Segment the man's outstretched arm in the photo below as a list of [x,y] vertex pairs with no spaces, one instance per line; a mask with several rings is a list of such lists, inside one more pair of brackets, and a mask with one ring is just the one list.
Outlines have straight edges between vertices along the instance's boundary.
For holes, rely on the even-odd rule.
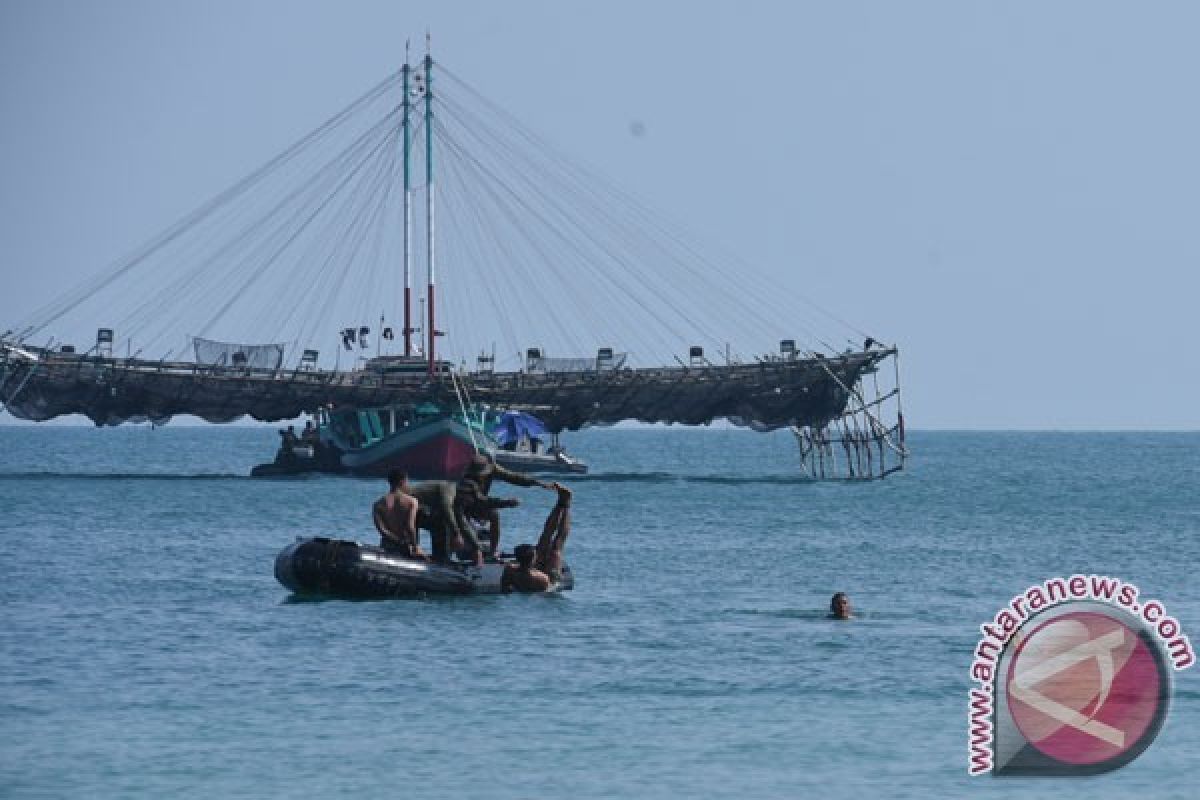
[[528,474],[507,469],[497,464],[492,464],[493,478],[516,486],[529,487],[552,488],[550,484],[544,482]]

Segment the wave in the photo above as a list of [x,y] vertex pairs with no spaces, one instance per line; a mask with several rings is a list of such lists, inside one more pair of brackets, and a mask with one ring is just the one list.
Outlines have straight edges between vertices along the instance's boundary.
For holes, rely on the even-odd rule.
[[[791,609],[787,608],[769,609],[729,609],[724,612],[735,615],[758,616],[777,618],[796,619],[820,621],[835,621],[828,609]],[[898,621],[919,619],[920,615],[913,613],[886,611],[861,610],[855,609],[853,613],[853,619],[874,620],[894,620]]]
[[723,485],[793,485],[827,483],[832,481],[824,481],[800,475],[771,475],[749,476],[709,475],[693,475],[691,476],[683,476],[683,480],[690,482]]
[[[831,483],[801,476],[769,476],[688,475],[665,472],[611,472],[567,476],[563,480],[573,483],[631,483],[644,484],[695,483],[714,485],[795,485]],[[250,474],[228,473],[163,473],[28,471],[0,472],[0,481],[43,480],[165,480],[238,480],[251,478]],[[253,480],[288,481],[307,480],[324,477],[324,473],[301,473],[292,475],[258,476]],[[374,476],[347,474],[335,477],[379,482],[379,478]]]
[[192,473],[188,474],[168,473],[74,472],[48,471],[31,471],[27,472],[0,472],[0,481],[67,480],[133,480],[152,481],[237,480],[249,480],[250,476],[246,474],[224,473]]
[[626,482],[650,484],[676,482],[682,480],[683,476],[665,472],[636,473],[632,472],[610,472],[608,473],[592,473],[567,476],[563,477],[564,482],[574,483],[579,482],[596,482],[600,483],[609,482],[617,483]]
[[609,482],[618,483],[625,482],[651,484],[674,483],[696,483],[726,485],[791,485],[825,483],[831,481],[823,481],[800,475],[772,475],[746,476],[686,474],[656,471],[643,473],[629,472],[611,472],[564,476],[563,480],[569,482]]

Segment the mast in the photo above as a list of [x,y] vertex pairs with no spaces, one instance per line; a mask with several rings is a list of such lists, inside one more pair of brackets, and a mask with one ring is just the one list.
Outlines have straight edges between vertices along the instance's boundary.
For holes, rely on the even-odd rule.
[[406,40],[406,58],[402,69],[403,79],[402,123],[403,127],[403,198],[404,218],[403,255],[404,283],[403,316],[404,354],[407,358],[412,355],[412,335],[414,331],[411,320],[411,242],[412,224],[411,201],[411,171],[410,167],[411,139],[410,116],[411,109],[409,77],[411,69],[409,62],[408,42]]
[[435,247],[433,162],[432,59],[430,51],[430,39],[427,33],[427,53],[424,60],[425,80],[425,132],[426,154],[426,195],[428,274],[427,299],[428,370],[431,377],[434,373],[436,356],[435,347],[436,332],[435,313]]

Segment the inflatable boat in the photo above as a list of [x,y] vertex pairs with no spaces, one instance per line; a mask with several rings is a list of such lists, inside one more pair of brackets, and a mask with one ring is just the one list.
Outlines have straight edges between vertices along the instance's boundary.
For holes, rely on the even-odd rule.
[[[466,563],[437,564],[400,557],[381,548],[350,541],[318,537],[298,540],[284,548],[275,559],[275,576],[284,587],[298,594],[331,596],[357,599],[384,598],[425,594],[477,594],[501,592],[501,577],[506,566],[515,562],[510,558],[490,559],[481,567]],[[568,565],[564,564],[558,590],[573,589],[573,577]]]

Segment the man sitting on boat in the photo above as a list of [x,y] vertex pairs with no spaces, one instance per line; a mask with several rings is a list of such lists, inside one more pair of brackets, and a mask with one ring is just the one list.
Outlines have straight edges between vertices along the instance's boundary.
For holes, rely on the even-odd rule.
[[493,499],[488,496],[494,480],[499,480],[516,486],[552,489],[552,485],[525,474],[507,469],[497,464],[491,456],[481,453],[473,457],[457,487],[457,506],[465,516],[478,521],[488,526],[491,552],[495,555],[499,553],[500,527],[499,509],[515,507],[520,503],[516,498]]
[[381,548],[410,558],[426,558],[419,546],[417,528],[418,502],[410,493],[406,472],[394,468],[388,473],[389,491],[375,502],[373,509],[373,521],[381,537]]
[[557,503],[548,516],[537,545],[522,544],[514,549],[517,565],[507,565],[501,578],[501,588],[503,592],[539,593],[553,590],[562,579],[563,551],[570,532],[570,507],[572,492],[567,487],[555,483],[550,485],[558,494]]

